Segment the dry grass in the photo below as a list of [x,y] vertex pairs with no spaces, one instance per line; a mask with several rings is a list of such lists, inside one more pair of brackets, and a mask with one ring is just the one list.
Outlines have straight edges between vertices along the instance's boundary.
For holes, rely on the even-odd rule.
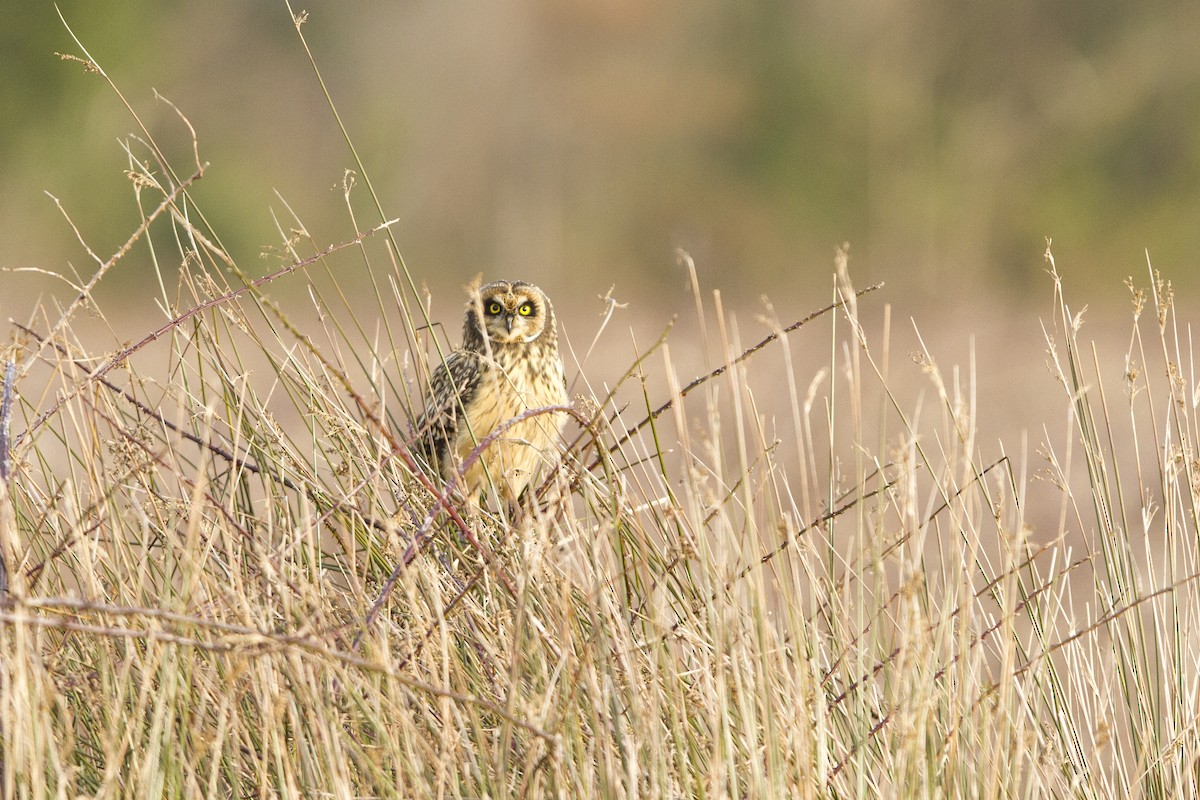
[[[971,379],[946,378],[929,352],[901,366],[862,330],[859,307],[880,295],[854,291],[841,260],[832,308],[749,355],[728,315],[696,286],[697,323],[713,375],[693,385],[675,370],[669,334],[649,348],[613,390],[581,381],[563,469],[525,510],[471,514],[414,466],[405,441],[426,365],[441,349],[388,225],[359,225],[341,246],[312,242],[298,220],[282,226],[277,270],[252,282],[206,224],[187,189],[204,172],[198,158],[181,179],[151,139],[131,147],[130,172],[146,221],[64,304],[17,325],[5,359],[15,364],[10,460],[0,485],[0,534],[9,587],[0,610],[0,711],[5,797],[438,797],[1197,796],[1200,631],[1197,386],[1188,327],[1175,321],[1169,283],[1138,290],[1128,361],[1117,370],[1085,342],[1056,277],[1057,309],[1046,335],[1074,429],[1068,447],[986,457],[974,434],[978,409]],[[157,303],[166,322],[140,341],[105,348],[76,334],[84,312],[108,321],[91,292],[115,264],[146,243],[159,280],[138,302]],[[1030,462],[1061,498],[1057,530],[1033,530],[1026,522]],[[371,308],[343,295],[337,275],[352,259],[376,279]],[[921,372],[936,402],[906,408],[891,387],[897,372]],[[791,350],[819,339],[830,349],[822,374],[797,375]],[[310,307],[284,309],[267,292],[280,279],[309,286]],[[667,394],[651,398],[641,377],[665,379]]]

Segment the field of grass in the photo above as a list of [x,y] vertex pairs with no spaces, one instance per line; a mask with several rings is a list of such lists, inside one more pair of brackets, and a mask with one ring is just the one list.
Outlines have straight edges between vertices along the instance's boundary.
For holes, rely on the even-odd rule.
[[[1092,347],[1047,254],[1057,314],[1046,322],[1047,358],[1074,429],[1066,446],[979,443],[974,374],[942,373],[934,353],[892,354],[888,323],[873,339],[860,320],[886,306],[887,288],[854,287],[842,256],[826,306],[749,338],[693,277],[696,337],[708,367],[681,375],[667,319],[661,340],[641,343],[619,383],[596,385],[568,358],[574,401],[561,467],[522,508],[473,511],[417,468],[407,444],[429,367],[447,347],[389,223],[359,220],[341,243],[314,241],[297,218],[283,222],[267,275],[253,279],[223,246],[190,192],[205,170],[201,160],[169,161],[147,131],[131,148],[129,174],[144,220],[112,254],[100,253],[63,302],[47,302],[10,326],[0,446],[0,542],[6,586],[0,607],[0,749],[5,797],[877,797],[1185,797],[1200,794],[1200,476],[1198,382],[1188,323],[1176,319],[1170,284],[1154,274],[1129,284],[1134,310],[1126,362],[1112,365]],[[122,261],[149,258],[157,279],[123,301],[156,308],[161,320],[131,340],[102,332],[113,314],[92,294]],[[347,263],[373,277],[368,301],[342,292]],[[816,375],[797,370],[796,352],[819,341],[829,357]],[[1058,499],[1035,527],[1028,500],[1035,483]],[[927,399],[910,407],[892,387],[918,375]],[[284,284],[305,286],[309,301],[284,304],[272,292]],[[601,331],[595,346],[624,352],[629,344],[615,328]]]

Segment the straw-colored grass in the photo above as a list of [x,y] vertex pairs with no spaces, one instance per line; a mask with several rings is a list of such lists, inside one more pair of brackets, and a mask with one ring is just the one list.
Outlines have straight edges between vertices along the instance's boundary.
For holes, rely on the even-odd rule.
[[[0,443],[12,449],[0,482],[0,541],[8,586],[0,612],[0,737],[5,797],[553,797],[1196,796],[1200,752],[1197,389],[1189,328],[1175,320],[1169,283],[1138,289],[1127,361],[1087,348],[1049,257],[1058,312],[1046,332],[1073,432],[1065,448],[990,452],[975,439],[978,403],[971,378],[946,379],[931,352],[893,363],[882,291],[855,291],[840,257],[830,306],[796,327],[777,322],[744,343],[730,316],[693,281],[708,375],[679,375],[668,331],[610,388],[578,375],[561,470],[518,509],[472,509],[416,465],[407,441],[428,366],[445,349],[388,224],[358,224],[340,245],[313,241],[293,218],[268,275],[252,281],[206,223],[189,190],[204,166],[175,169],[148,134],[130,144],[130,172],[145,222],[58,307],[43,306],[11,330],[12,402]],[[119,261],[150,259],[158,280],[135,299],[164,318],[132,343],[80,337],[80,319],[110,321],[92,293]],[[1031,469],[1058,491],[1057,527],[1034,529],[1026,520]],[[896,373],[922,373],[934,401],[908,406],[893,386]],[[370,304],[341,294],[348,264],[374,277]],[[817,376],[797,371],[794,350],[821,342],[829,361]],[[274,301],[273,288],[306,285],[310,303]],[[884,315],[883,334],[870,340],[861,321]]]

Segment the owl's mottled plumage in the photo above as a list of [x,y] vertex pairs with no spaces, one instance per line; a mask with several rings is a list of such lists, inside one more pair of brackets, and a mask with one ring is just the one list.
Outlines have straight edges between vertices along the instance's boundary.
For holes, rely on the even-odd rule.
[[[496,281],[471,292],[464,319],[463,342],[432,374],[425,410],[417,424],[419,452],[447,480],[471,453],[500,426],[531,409],[567,403],[563,364],[558,352],[555,319],[550,301],[538,287],[521,281]],[[515,500],[543,466],[556,460],[555,445],[564,422],[562,413],[537,414],[506,427],[463,475],[468,496],[474,497],[493,483],[506,498]]]

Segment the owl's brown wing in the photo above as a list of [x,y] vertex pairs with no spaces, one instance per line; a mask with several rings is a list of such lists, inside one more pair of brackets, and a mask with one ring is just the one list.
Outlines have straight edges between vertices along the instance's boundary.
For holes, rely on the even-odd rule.
[[432,469],[435,474],[446,477],[450,464],[451,443],[456,439],[459,422],[463,415],[463,409],[477,393],[480,380],[480,355],[472,351],[459,349],[452,352],[432,374],[424,411],[418,421],[414,449]]

